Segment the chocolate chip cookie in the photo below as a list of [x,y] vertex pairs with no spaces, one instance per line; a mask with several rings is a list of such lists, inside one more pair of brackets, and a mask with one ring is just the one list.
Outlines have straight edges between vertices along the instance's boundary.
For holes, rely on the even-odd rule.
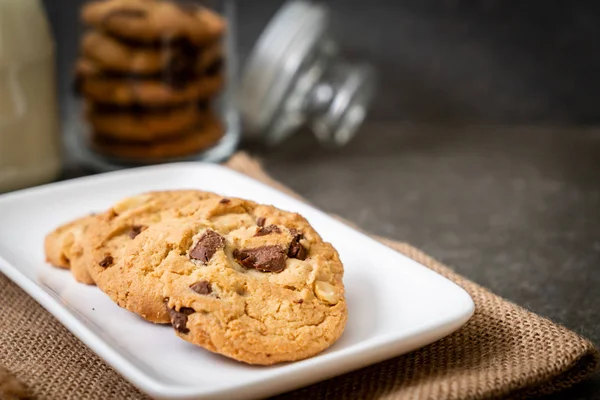
[[195,129],[208,120],[209,112],[205,104],[187,103],[177,107],[162,108],[147,108],[134,106],[128,107],[105,107],[100,104],[87,102],[86,107],[86,116],[94,131],[99,133],[103,136],[117,140],[137,142],[148,142],[180,136],[182,132],[188,132]]
[[54,230],[46,236],[44,246],[46,261],[59,268],[70,269],[75,279],[82,283],[89,284],[93,284],[94,282],[84,265],[78,263],[78,259],[82,256],[81,248],[79,242],[90,224],[94,223],[96,219],[94,216],[85,216],[63,225]]
[[148,161],[170,159],[187,156],[209,148],[217,144],[224,134],[224,128],[220,120],[213,116],[208,116],[205,123],[193,128],[189,131],[183,132],[171,138],[144,143],[137,141],[128,141],[112,139],[110,136],[117,136],[114,133],[109,136],[105,134],[94,134],[92,138],[92,146],[99,152],[105,155],[133,160]]
[[[208,199],[219,197],[211,193],[193,190],[179,190],[175,191],[152,192],[126,198],[120,201],[103,213],[98,215],[95,223],[90,225],[80,242],[83,256],[77,260],[78,264],[86,268],[90,276],[100,289],[107,293],[119,304],[124,306],[123,302],[129,297],[131,282],[125,280],[117,282],[117,280],[125,277],[121,270],[123,258],[128,246],[135,242],[140,241],[138,237],[148,229],[166,219],[180,220],[196,213]],[[151,322],[169,322],[163,317],[157,316],[155,311],[139,314]],[[118,297],[111,295],[115,286],[123,288]],[[163,315],[166,310],[161,306]],[[151,292],[154,288],[146,288]]]
[[109,73],[101,69],[92,61],[88,59],[81,59],[76,63],[77,89],[91,101],[122,105],[141,104],[147,106],[162,106],[196,101],[214,96],[222,87],[224,83],[224,75],[221,69],[217,72],[211,68],[211,74],[206,73],[198,78],[191,80],[184,79],[178,74],[173,74],[173,77],[165,76],[155,80],[141,79],[134,76],[123,76],[119,74]]
[[100,69],[120,72],[130,77],[153,79],[160,79],[160,75],[168,71],[174,74],[190,77],[196,77],[202,75],[206,69],[223,58],[223,48],[219,42],[210,43],[203,47],[197,47],[185,40],[166,40],[155,45],[151,44],[131,44],[124,41],[98,31],[90,31],[85,34],[81,44],[82,57],[92,60]]
[[129,0],[109,0],[91,2],[82,8],[82,19],[87,25],[121,38],[136,42],[147,43],[156,43],[166,39],[184,38],[200,45],[213,41],[222,35],[226,27],[225,21],[219,16],[206,8],[181,4],[169,1]]
[[171,322],[177,334],[183,339],[217,353],[251,364],[272,364],[306,358],[323,351],[339,338],[344,329],[347,313],[342,280],[343,268],[337,253],[331,245],[323,241],[302,216],[267,206],[235,198],[211,198],[199,207],[196,213],[180,220],[165,219],[141,232],[127,248],[120,264],[107,269],[97,268],[112,274],[109,285],[99,286],[120,305],[145,317],[154,316],[156,322]]

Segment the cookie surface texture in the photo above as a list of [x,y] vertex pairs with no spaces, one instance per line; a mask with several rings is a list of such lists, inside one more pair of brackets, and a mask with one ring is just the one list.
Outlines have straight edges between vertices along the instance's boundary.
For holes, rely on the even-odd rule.
[[[212,351],[246,363],[267,365],[310,357],[326,349],[339,338],[344,329],[347,318],[343,281],[343,267],[336,250],[319,236],[304,218],[297,214],[239,199],[210,199],[191,217],[181,221],[165,220],[140,234],[138,242],[128,248],[122,265],[130,276],[123,281],[138,282],[140,288],[159,287],[153,297],[155,302],[162,301],[176,333],[183,339]],[[130,290],[129,301],[138,304]],[[132,310],[136,304],[125,306]]]

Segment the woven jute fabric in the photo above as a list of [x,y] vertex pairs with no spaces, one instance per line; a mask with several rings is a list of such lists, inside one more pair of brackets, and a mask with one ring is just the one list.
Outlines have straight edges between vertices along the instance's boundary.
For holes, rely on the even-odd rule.
[[[280,396],[280,398],[303,399],[340,398],[350,399],[483,399],[504,397],[523,398],[553,392],[577,383],[592,374],[599,362],[599,355],[592,343],[563,327],[496,296],[407,244],[381,239],[384,243],[462,286],[472,297],[476,306],[475,314],[466,325],[451,335],[417,351],[323,382]],[[22,398],[25,390],[35,399],[142,399],[147,398],[79,341],[38,304],[4,276],[0,275],[0,380],[0,399]],[[287,189],[267,176],[257,162],[244,154],[237,154],[227,163],[229,167],[290,193]]]

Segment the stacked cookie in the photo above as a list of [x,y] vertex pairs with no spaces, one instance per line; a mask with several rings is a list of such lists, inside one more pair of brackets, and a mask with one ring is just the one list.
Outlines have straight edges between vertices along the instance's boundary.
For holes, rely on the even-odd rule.
[[58,228],[47,236],[45,246],[47,260],[57,267],[70,268],[78,281],[96,285],[119,305],[154,323],[170,323],[179,337],[206,349],[246,363],[267,365],[310,357],[326,349],[341,336],[345,326],[347,314],[343,282],[343,268],[336,250],[328,243],[324,242],[304,218],[299,215],[241,199],[226,198],[207,192],[186,190],[148,193],[124,199],[101,214],[83,217]]
[[225,22],[220,16],[205,8],[179,4],[171,1],[155,0],[107,0],[90,2],[82,8],[82,20],[89,28],[81,42],[81,55],[76,66],[77,88],[84,100],[85,115],[92,131],[92,144],[97,150],[110,156],[134,160],[155,160],[186,156],[208,148],[215,144],[223,134],[223,125],[211,110],[211,101],[218,94],[224,83],[223,59],[224,55],[221,39],[225,30]]

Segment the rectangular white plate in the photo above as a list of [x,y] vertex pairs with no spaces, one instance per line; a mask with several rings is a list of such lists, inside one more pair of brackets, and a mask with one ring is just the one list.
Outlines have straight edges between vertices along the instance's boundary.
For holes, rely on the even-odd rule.
[[[0,196],[0,270],[27,292],[89,347],[135,385],[155,398],[198,399],[258,398],[288,391],[399,355],[431,343],[455,331],[469,319],[474,310],[473,301],[463,289],[420,264],[398,253],[316,209],[250,178],[218,165],[195,163],[183,163],[121,171],[52,184]],[[95,287],[76,283],[67,271],[52,268],[44,262],[43,241],[45,234],[60,224],[82,215],[107,208],[122,197],[152,190],[194,188],[220,193],[227,196],[246,198],[303,214],[320,234],[337,248],[345,267],[345,281],[349,314],[347,328],[341,339],[325,352],[311,359],[270,367],[248,366],[205,351],[176,337],[170,327],[153,325],[118,307]]]

